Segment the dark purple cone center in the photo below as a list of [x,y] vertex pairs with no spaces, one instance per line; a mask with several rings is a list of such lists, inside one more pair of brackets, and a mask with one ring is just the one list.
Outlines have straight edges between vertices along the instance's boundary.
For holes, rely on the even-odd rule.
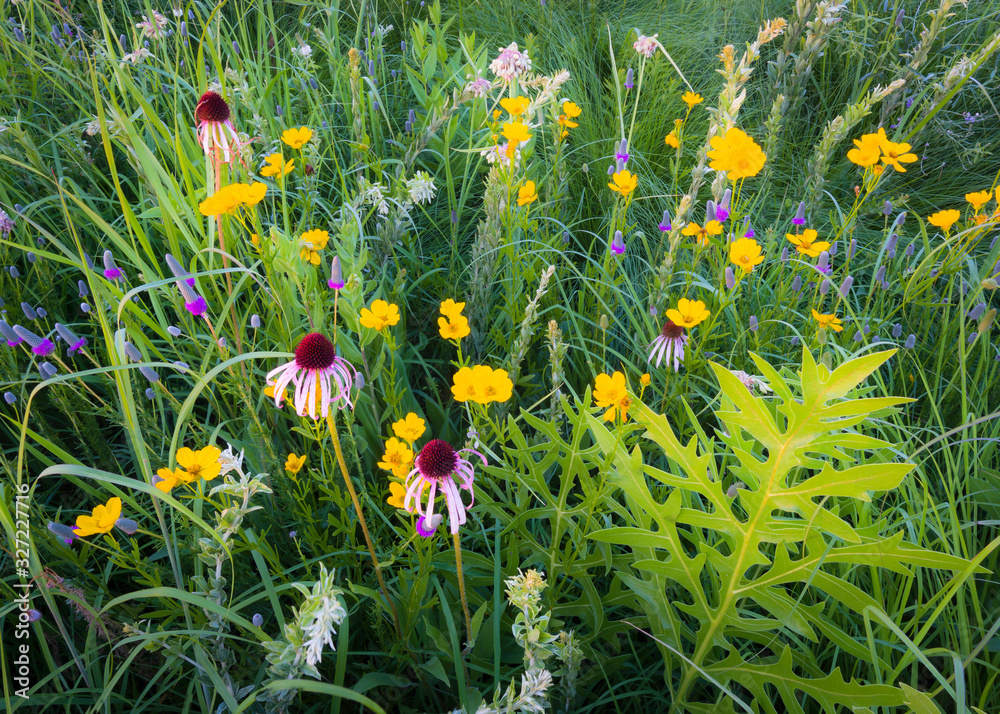
[[325,337],[318,333],[309,333],[303,338],[295,349],[295,361],[298,368],[309,370],[322,370],[328,368],[334,363],[335,355],[334,345]]
[[224,99],[217,93],[210,91],[202,95],[196,107],[195,118],[197,123],[208,122],[226,122],[230,117],[230,110],[228,105]]
[[670,339],[678,339],[684,335],[684,328],[676,324],[672,321],[669,320],[663,325],[662,332],[663,337]]
[[416,459],[416,465],[423,476],[430,479],[441,480],[451,475],[457,467],[458,459],[456,452],[446,441],[435,439],[428,442],[421,450]]

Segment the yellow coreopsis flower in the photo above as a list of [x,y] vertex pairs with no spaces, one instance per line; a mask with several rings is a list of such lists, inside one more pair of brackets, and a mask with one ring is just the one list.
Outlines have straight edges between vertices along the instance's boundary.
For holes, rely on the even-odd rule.
[[360,322],[363,326],[380,331],[387,327],[396,325],[399,321],[400,317],[398,307],[383,300],[379,299],[374,301],[369,309],[364,307],[361,311]]
[[455,375],[452,391],[457,401],[472,401],[485,405],[495,401],[504,402],[511,398],[513,385],[506,370],[494,370],[488,366],[479,365],[471,368],[467,367],[461,368]]
[[77,516],[75,533],[77,537],[83,537],[111,532],[121,515],[122,506],[121,499],[117,497],[111,497],[106,504],[94,506],[91,516],[83,515]]
[[225,190],[226,186],[199,204],[199,210],[201,214],[207,217],[220,215],[231,211],[239,205],[238,199],[233,192]]
[[884,129],[880,128],[878,132],[881,150],[884,154],[881,160],[887,165],[893,166],[897,171],[902,172],[907,171],[901,164],[916,162],[919,158],[916,154],[910,153],[911,147],[909,143],[895,143],[889,140],[885,133]]
[[820,328],[829,328],[839,333],[843,330],[842,321],[834,314],[821,314],[816,310],[812,308],[812,316],[818,323]]
[[389,487],[390,491],[390,495],[387,499],[387,504],[395,508],[400,509],[404,508],[406,488],[401,484],[397,482],[390,482]]
[[640,378],[640,384],[644,387],[650,386],[651,381],[651,377],[649,373],[643,373]]
[[604,421],[614,421],[620,414],[623,422],[627,421],[631,400],[627,392],[627,382],[625,376],[622,372],[617,371],[610,375],[602,373],[595,378],[595,387],[593,393],[596,406],[608,409],[603,416]]
[[760,245],[754,239],[743,237],[731,243],[730,248],[730,261],[742,269],[746,275],[751,273],[756,265],[759,265],[764,259]]
[[299,241],[300,258],[314,265],[319,265],[321,261],[318,251],[323,250],[327,245],[329,238],[329,233],[324,230],[315,229],[303,233]]
[[879,162],[881,155],[881,142],[878,134],[867,134],[858,139],[854,139],[853,142],[857,148],[849,150],[846,157],[852,162],[864,168],[872,167]]
[[208,446],[196,451],[186,447],[177,450],[176,459],[179,467],[176,473],[182,482],[189,483],[202,479],[208,481],[218,476],[221,470],[219,459],[222,451],[216,446]]
[[313,137],[313,132],[305,126],[297,128],[291,128],[283,132],[281,139],[287,145],[293,149],[300,149]]
[[799,253],[811,257],[817,257],[822,252],[830,249],[830,243],[826,241],[820,241],[816,240],[818,235],[816,229],[805,229],[802,235],[786,233],[786,239],[794,245]]
[[440,303],[440,313],[450,319],[454,319],[460,316],[466,304],[465,302],[456,303],[453,299],[449,298]]
[[927,219],[930,224],[940,228],[947,234],[951,228],[961,217],[960,211],[956,209],[949,209],[934,213]]
[[506,97],[500,100],[500,104],[512,117],[518,117],[525,113],[529,105],[529,101],[527,97],[519,96],[514,98]]
[[299,473],[303,467],[306,460],[306,455],[298,456],[293,453],[289,453],[283,468],[291,474],[295,475]]
[[630,173],[626,168],[616,172],[612,176],[612,183],[608,183],[608,186],[612,191],[620,193],[623,197],[627,197],[636,188],[638,180],[638,176]]
[[505,122],[501,132],[511,145],[517,146],[520,143],[528,140],[532,137],[526,126],[519,121],[515,122]]
[[378,465],[382,469],[391,471],[396,476],[400,478],[405,478],[410,470],[414,457],[414,453],[407,445],[396,438],[392,437],[385,442],[385,451]]
[[702,96],[687,90],[682,97],[682,101],[688,106],[688,112],[697,105],[703,102]]
[[284,176],[294,169],[294,157],[286,162],[281,153],[274,153],[265,158],[265,166],[261,168],[260,175],[265,177]]
[[696,236],[696,241],[698,245],[705,246],[709,245],[709,236],[714,236],[721,235],[723,231],[722,225],[719,221],[713,220],[707,222],[704,227],[694,222],[689,223],[686,227],[682,229],[682,235],[689,236]]
[[970,193],[965,195],[965,200],[972,205],[975,212],[978,213],[982,208],[992,197],[992,191],[980,191],[978,192]]
[[709,317],[711,313],[706,307],[704,301],[681,298],[678,302],[677,307],[666,310],[666,318],[678,326],[690,329],[699,324]]
[[454,376],[454,382],[451,388],[452,393],[456,400],[460,402],[471,401],[478,401],[478,396],[470,367],[462,367]]
[[739,129],[734,127],[728,130],[724,137],[714,136],[711,140],[712,151],[707,152],[707,156],[712,160],[709,166],[713,169],[726,172],[728,178],[733,181],[757,175],[763,167],[766,161],[766,155],[752,138]]
[[564,101],[562,107],[563,113],[560,117],[560,123],[569,128],[574,128],[578,127],[578,122],[572,121],[581,115],[582,111],[578,105],[571,101]]
[[439,333],[444,339],[453,340],[459,340],[469,335],[471,331],[467,318],[460,315],[450,319],[443,317],[438,318]]
[[531,203],[537,200],[538,196],[536,192],[535,183],[529,180],[518,190],[518,196],[517,203],[520,207]]
[[411,444],[421,437],[426,432],[425,420],[419,417],[415,413],[411,412],[404,418],[393,423],[391,428],[395,436]]
[[679,148],[680,144],[678,136],[672,131],[666,135],[665,140],[665,144],[673,148]]
[[260,182],[255,182],[252,184],[246,184],[240,183],[232,185],[232,189],[236,197],[240,204],[252,207],[262,201],[267,191],[267,185]]

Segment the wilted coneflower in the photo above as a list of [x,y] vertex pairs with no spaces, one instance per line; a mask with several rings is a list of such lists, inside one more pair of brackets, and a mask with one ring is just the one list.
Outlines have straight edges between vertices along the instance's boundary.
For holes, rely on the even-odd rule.
[[222,163],[230,163],[232,159],[232,150],[241,148],[241,141],[232,122],[230,108],[226,101],[217,92],[209,91],[203,94],[196,105],[195,114],[199,141],[206,155],[211,157],[217,168]]
[[[30,345],[34,354],[41,357],[46,357],[55,352],[56,346],[51,340],[36,335],[30,331],[18,325],[14,325],[13,330],[19,338]],[[11,341],[8,341],[9,346]]]
[[676,373],[685,357],[684,348],[689,339],[683,327],[668,319],[662,327],[661,334],[657,336],[649,346],[649,355],[647,360],[648,364],[655,358],[655,364],[658,368],[664,359],[669,363],[673,360],[673,368]]
[[[329,404],[341,401],[341,407],[351,405],[350,390],[356,370],[345,360],[337,356],[335,346],[322,334],[313,332],[306,335],[295,348],[293,360],[272,370],[267,376],[267,384],[273,386],[276,406],[281,407],[287,387],[294,385],[293,403],[297,414],[304,417],[307,413],[313,419],[329,416]],[[315,411],[319,406],[319,414]]]

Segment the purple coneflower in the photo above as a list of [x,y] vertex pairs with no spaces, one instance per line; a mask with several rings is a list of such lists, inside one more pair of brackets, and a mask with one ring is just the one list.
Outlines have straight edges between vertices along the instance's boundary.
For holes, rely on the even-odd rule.
[[221,150],[221,163],[230,163],[232,159],[232,148],[239,149],[241,145],[241,141],[231,120],[231,114],[229,106],[225,100],[216,92],[208,91],[201,96],[196,107],[195,113],[199,142],[207,156],[211,156],[217,161]]
[[276,406],[281,407],[287,388],[293,384],[295,388],[293,402],[298,416],[309,415],[313,420],[317,418],[317,406],[321,416],[327,417],[330,403],[342,400],[342,405],[351,405],[350,390],[356,370],[345,360],[337,356],[335,347],[325,336],[314,332],[306,335],[295,348],[293,360],[269,372],[267,376],[267,384],[273,386]]
[[680,364],[684,359],[684,348],[689,339],[683,328],[669,319],[663,326],[661,332],[647,348],[650,350],[647,363],[656,358],[655,366],[659,367],[664,358],[669,363],[672,358],[674,371],[678,373]]
[[[420,517],[417,522],[423,524],[425,532],[436,526],[434,508],[438,489],[444,494],[449,517],[450,532],[457,535],[460,526],[466,523],[466,511],[474,505],[473,479],[474,473],[472,463],[460,455],[467,453],[478,456],[485,466],[487,461],[482,454],[472,449],[455,450],[451,445],[440,439],[433,439],[423,446],[415,459],[414,466],[406,478],[407,488],[403,506],[407,511],[416,512]],[[463,502],[460,490],[468,491],[470,499],[468,506]]]

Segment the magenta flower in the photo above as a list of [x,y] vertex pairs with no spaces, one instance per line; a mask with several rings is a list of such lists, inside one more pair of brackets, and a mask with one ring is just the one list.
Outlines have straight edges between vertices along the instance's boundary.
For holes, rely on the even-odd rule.
[[14,325],[13,330],[20,338],[31,346],[34,354],[41,357],[46,357],[55,352],[56,346],[52,341],[46,338],[38,336],[19,325]]
[[124,273],[119,269],[115,263],[113,255],[110,250],[106,250],[103,256],[104,269],[103,274],[106,279],[113,281],[124,280]]
[[343,279],[341,266],[339,256],[334,256],[331,267],[331,276],[328,282],[328,288],[335,290],[339,290],[343,288],[345,284]]
[[624,244],[622,232],[617,230],[610,245],[611,252],[617,255],[622,255],[625,251],[625,244]]
[[[423,526],[422,536],[426,531],[432,533],[437,524],[434,512],[435,501],[439,490],[444,496],[449,516],[450,532],[457,535],[460,526],[466,523],[466,510],[474,505],[474,495],[473,488],[474,472],[472,464],[460,455],[468,452],[479,457],[485,467],[486,461],[482,454],[472,449],[466,449],[456,452],[445,440],[433,439],[423,446],[415,460],[415,468],[406,476],[407,490],[404,501],[404,509],[419,514],[418,527]],[[468,491],[470,498],[468,506],[464,504],[460,490]]]
[[672,222],[670,213],[668,210],[664,210],[661,222],[658,227],[661,232],[667,232],[672,230]]
[[276,406],[281,407],[288,386],[294,386],[293,404],[299,417],[308,414],[313,420],[317,418],[317,407],[321,416],[327,417],[331,403],[341,402],[340,408],[351,405],[350,392],[356,371],[350,363],[336,355],[336,350],[332,342],[322,335],[314,332],[306,335],[295,348],[293,360],[272,370],[267,376],[267,384],[272,386]]
[[657,368],[665,358],[668,364],[673,360],[673,370],[678,373],[680,364],[684,359],[684,348],[688,341],[688,337],[683,328],[672,321],[668,320],[663,326],[661,334],[657,336],[649,346],[648,364],[655,358]]

